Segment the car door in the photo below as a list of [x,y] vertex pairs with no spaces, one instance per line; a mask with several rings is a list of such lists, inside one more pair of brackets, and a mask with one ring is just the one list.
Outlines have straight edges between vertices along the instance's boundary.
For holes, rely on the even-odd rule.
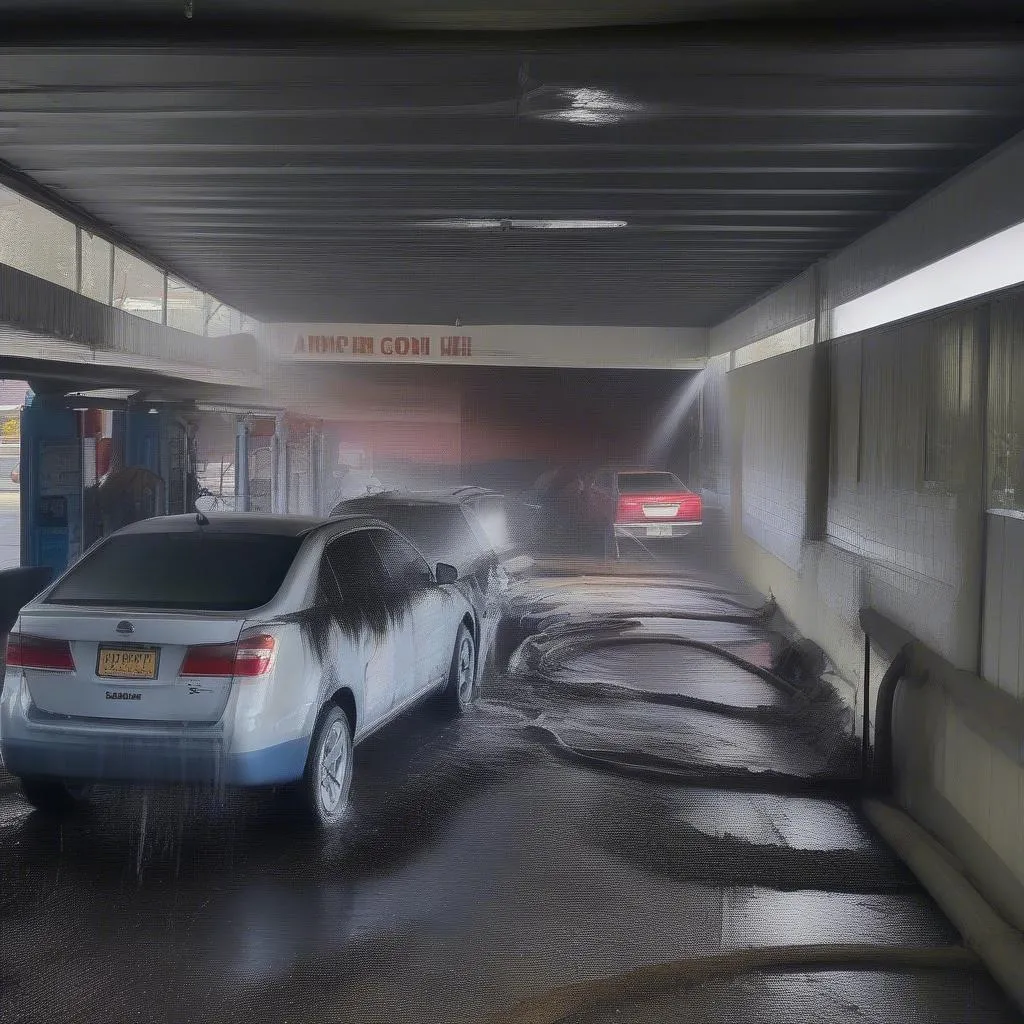
[[432,571],[425,559],[398,531],[374,529],[371,533],[382,561],[400,591],[406,595],[409,605],[415,668],[405,679],[403,693],[399,695],[399,701],[444,683],[448,677],[457,629],[458,606],[444,588],[435,585]]
[[[345,644],[350,636],[358,637],[358,669],[363,673],[363,703],[361,714],[365,726],[370,727],[386,716],[403,697],[414,674],[414,645],[411,617],[392,605],[389,575],[368,530],[359,530],[343,535],[329,544],[324,556],[335,580],[333,616],[341,628],[340,644]],[[340,650],[335,650],[335,665],[339,682],[344,684],[348,667],[342,662]]]

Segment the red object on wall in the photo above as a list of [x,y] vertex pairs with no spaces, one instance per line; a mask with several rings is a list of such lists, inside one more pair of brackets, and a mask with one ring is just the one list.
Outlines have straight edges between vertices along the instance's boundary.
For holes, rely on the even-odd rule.
[[106,437],[97,438],[96,455],[96,469],[97,477],[102,477],[109,471],[110,467],[112,451],[112,438]]
[[82,436],[86,438],[93,438],[102,435],[102,410],[96,409],[89,409],[84,412],[82,416]]

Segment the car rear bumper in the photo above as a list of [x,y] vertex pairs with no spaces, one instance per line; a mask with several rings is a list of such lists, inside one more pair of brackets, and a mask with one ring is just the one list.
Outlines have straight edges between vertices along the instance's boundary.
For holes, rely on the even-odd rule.
[[[653,521],[645,523],[614,524],[613,528],[616,536],[625,537],[639,540],[676,538],[685,536],[702,526],[702,521],[680,522],[657,522]],[[666,528],[671,532],[665,533]],[[651,534],[650,530],[657,531]]]
[[79,782],[194,784],[237,786],[267,786],[301,779],[305,767],[308,739],[292,740],[254,751],[234,752],[222,725],[167,726],[143,723],[113,723],[109,720],[68,719],[46,714],[26,705],[21,696],[5,692],[0,719],[0,749],[5,769],[14,776],[48,778]]

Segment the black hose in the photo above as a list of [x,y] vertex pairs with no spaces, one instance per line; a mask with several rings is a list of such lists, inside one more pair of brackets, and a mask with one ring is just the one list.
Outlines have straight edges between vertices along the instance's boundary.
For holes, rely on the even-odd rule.
[[557,731],[534,719],[523,730],[538,739],[550,750],[568,760],[578,764],[618,775],[697,788],[788,794],[796,793],[827,794],[840,798],[854,797],[860,790],[860,779],[843,779],[825,774],[798,775],[770,771],[756,772],[744,768],[716,765],[712,767],[649,754],[637,753],[628,756],[605,750],[573,746],[567,742]]
[[540,673],[551,682],[550,658],[567,650],[576,655],[589,651],[614,646],[655,643],[672,644],[695,649],[717,656],[758,677],[789,696],[807,700],[808,696],[804,691],[776,674],[737,655],[720,645],[672,634],[649,634],[627,635],[617,634],[613,636],[603,635],[591,637],[568,637],[563,640],[558,640],[541,655],[538,666]]
[[936,947],[917,947],[858,944],[808,945],[770,946],[720,953],[689,959],[647,965],[619,974],[563,985],[522,1001],[510,1010],[487,1016],[487,1024],[555,1024],[580,1018],[601,1008],[647,998],[679,988],[744,974],[821,970],[872,971],[876,972],[919,971],[981,970],[981,962],[972,951],[962,946]]
[[896,656],[887,669],[879,686],[876,701],[874,756],[872,766],[872,784],[882,794],[890,794],[893,784],[893,719],[895,698],[899,684],[906,672],[908,661],[907,647],[904,647]]

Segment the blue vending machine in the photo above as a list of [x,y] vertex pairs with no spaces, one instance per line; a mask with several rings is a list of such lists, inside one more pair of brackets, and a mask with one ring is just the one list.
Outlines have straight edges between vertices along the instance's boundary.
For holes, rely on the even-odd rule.
[[64,405],[62,400],[44,396],[33,396],[22,412],[21,439],[21,560],[23,566],[49,567],[56,575],[61,573],[82,553],[83,531],[83,450],[78,425],[78,414]]

